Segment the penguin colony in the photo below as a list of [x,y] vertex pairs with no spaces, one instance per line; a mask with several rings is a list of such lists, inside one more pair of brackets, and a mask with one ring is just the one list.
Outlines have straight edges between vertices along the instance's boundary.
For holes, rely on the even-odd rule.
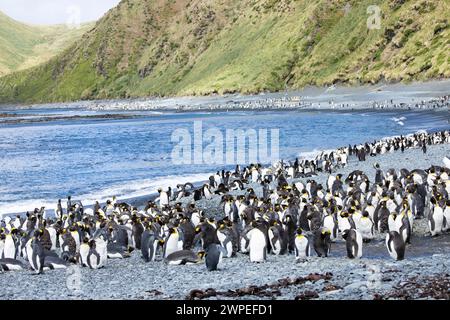
[[[334,173],[346,166],[349,158],[354,157],[360,161],[385,153],[433,145],[450,143],[450,131],[422,133],[385,139],[368,143],[340,148],[327,153],[323,152],[314,159],[286,163],[282,161],[268,167],[252,164],[244,168],[236,166],[234,172],[222,170],[211,176],[208,182],[196,189],[190,182],[179,186],[174,190],[158,189],[159,197],[140,210],[113,197],[102,207],[98,202],[91,208],[84,208],[81,202],[68,198],[65,210],[59,200],[55,211],[56,217],[46,217],[45,207],[26,213],[25,217],[6,217],[1,221],[0,240],[0,271],[31,269],[38,273],[51,269],[65,268],[74,263],[93,270],[104,267],[109,259],[122,259],[137,251],[145,263],[162,259],[168,264],[176,265],[204,263],[209,271],[218,270],[223,258],[232,258],[239,252],[248,255],[251,262],[264,262],[269,254],[276,255],[292,254],[298,262],[312,256],[327,257],[334,241],[345,241],[348,258],[355,259],[364,256],[364,246],[378,235],[384,233],[387,252],[395,260],[404,260],[406,248],[410,245],[416,219],[427,219],[430,235],[437,236],[450,230],[450,166],[433,166],[427,169],[402,170],[385,170],[375,163],[375,176],[372,181],[365,172],[355,170],[345,177]],[[215,195],[220,195],[223,214],[219,217],[208,217],[206,212],[195,206],[197,201],[204,198],[210,199]],[[313,178],[319,172],[327,172],[329,176],[325,186],[317,183]],[[261,184],[262,190],[259,195],[250,187],[251,183]],[[179,201],[190,196],[193,200],[185,206]]]
[[[312,102],[304,100],[304,97],[298,96],[287,96],[279,98],[271,98],[243,101],[228,101],[223,103],[195,105],[190,104],[186,105],[182,104],[178,104],[173,108],[178,111],[221,110],[287,110],[310,109],[341,109],[346,110],[359,107],[357,104],[341,103],[337,103],[332,100],[325,102]],[[373,101],[368,104],[367,109],[398,109],[402,110],[423,109],[444,109],[450,107],[450,95],[433,98],[433,99],[407,103],[404,102],[396,103],[392,100],[378,101]],[[160,110],[161,106],[157,101],[151,100],[143,101],[139,100],[135,101],[128,101],[117,101],[113,103],[109,102],[107,103],[97,102],[93,105],[87,105],[88,108],[94,110],[111,110],[115,109],[126,110]],[[166,111],[168,106],[165,105]]]
[[[209,110],[213,111],[222,110],[288,110],[311,109],[339,109],[346,110],[360,107],[355,103],[351,104],[347,103],[338,103],[332,100],[324,102],[311,102],[306,100],[301,96],[286,96],[278,98],[269,98],[245,101],[229,101],[222,103],[213,103],[196,105],[190,104],[186,105],[182,104],[174,106],[174,109],[178,111],[190,111]],[[397,109],[401,110],[424,109],[438,109],[450,107],[450,96],[446,95],[427,100],[413,101],[407,103],[403,102],[397,103],[392,100],[378,101],[373,101],[368,104],[367,109]],[[157,101],[153,100],[141,101],[142,100],[120,102],[108,103],[97,102],[93,105],[87,105],[88,108],[94,110],[112,110],[116,109],[125,110],[160,110],[161,106]],[[165,111],[170,106],[164,105]]]

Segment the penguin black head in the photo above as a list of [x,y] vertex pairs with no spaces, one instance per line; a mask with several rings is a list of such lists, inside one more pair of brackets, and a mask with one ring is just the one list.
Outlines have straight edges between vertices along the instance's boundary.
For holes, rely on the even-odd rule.
[[301,228],[297,228],[296,233],[298,235],[302,235],[303,234],[303,230]]
[[349,213],[345,211],[344,211],[342,212],[341,212],[340,216],[343,218],[349,217]]

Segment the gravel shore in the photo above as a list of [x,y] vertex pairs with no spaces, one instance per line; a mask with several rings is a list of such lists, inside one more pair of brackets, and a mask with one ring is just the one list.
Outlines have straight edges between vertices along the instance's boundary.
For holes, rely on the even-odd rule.
[[[130,258],[119,260],[109,260],[105,268],[98,270],[74,267],[64,269],[47,271],[42,275],[35,275],[30,271],[5,272],[0,275],[0,299],[185,299],[189,298],[228,299],[378,299],[386,298],[399,299],[406,297],[401,287],[413,288],[408,291],[416,294],[414,298],[430,298],[443,297],[437,293],[441,288],[429,292],[423,288],[413,289],[424,281],[428,281],[428,287],[433,289],[433,283],[445,283],[449,272],[450,250],[450,235],[446,234],[432,239],[427,230],[426,220],[418,220],[414,227],[412,244],[407,246],[405,260],[397,262],[390,259],[384,244],[384,237],[380,236],[363,248],[363,259],[351,260],[346,257],[344,244],[341,239],[332,245],[330,258],[311,257],[305,262],[296,263],[293,255],[276,256],[269,255],[267,262],[262,264],[251,264],[247,255],[239,254],[234,258],[224,259],[220,271],[208,272],[204,264],[181,266],[169,266],[159,259],[150,263],[144,263],[140,256],[140,252],[133,252]],[[385,154],[361,163],[352,158],[347,167],[339,172],[346,174],[356,169],[364,170],[372,180],[375,173],[373,163],[378,161],[383,169],[393,168],[400,169],[427,168],[432,165],[442,165],[442,158],[450,153],[448,145],[429,146],[427,154],[418,149]],[[197,202],[197,206],[205,209],[207,215],[221,215],[220,196],[215,196],[211,201],[202,200]],[[319,182],[324,183],[328,175],[320,175],[314,178]],[[257,193],[262,192],[258,187],[254,186]]]

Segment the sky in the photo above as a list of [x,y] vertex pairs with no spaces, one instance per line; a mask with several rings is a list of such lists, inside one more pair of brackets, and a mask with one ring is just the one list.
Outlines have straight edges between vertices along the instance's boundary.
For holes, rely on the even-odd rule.
[[98,20],[101,17],[111,8],[118,4],[121,0],[0,0],[0,10],[7,15],[16,20],[30,24],[48,25],[51,24],[71,24],[79,22],[85,22]]

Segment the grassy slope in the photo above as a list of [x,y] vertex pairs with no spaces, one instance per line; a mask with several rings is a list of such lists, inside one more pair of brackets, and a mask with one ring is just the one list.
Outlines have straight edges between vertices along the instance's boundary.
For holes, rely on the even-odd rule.
[[14,20],[5,15],[0,12],[0,75],[4,75],[19,70],[23,70],[47,61],[52,57],[61,52],[75,41],[80,38],[82,34],[92,27],[92,24],[84,24],[78,29],[70,29],[64,25],[52,26],[32,26],[21,23]]
[[[308,0],[207,0],[200,1],[180,0],[123,0],[119,6],[111,11],[79,42],[48,63],[33,69],[11,75],[0,79],[0,101],[17,102],[65,101],[69,100],[157,95],[175,95],[221,93],[240,91],[246,93],[267,90],[280,90],[287,87],[298,88],[308,84],[324,85],[337,82],[354,84],[381,81],[403,81],[450,77],[450,31],[448,17],[450,11],[449,0],[438,1],[424,0],[374,0],[350,1]],[[381,30],[370,30],[366,28],[367,6],[378,3],[383,15]],[[347,14],[343,9],[348,2],[351,6]]]

